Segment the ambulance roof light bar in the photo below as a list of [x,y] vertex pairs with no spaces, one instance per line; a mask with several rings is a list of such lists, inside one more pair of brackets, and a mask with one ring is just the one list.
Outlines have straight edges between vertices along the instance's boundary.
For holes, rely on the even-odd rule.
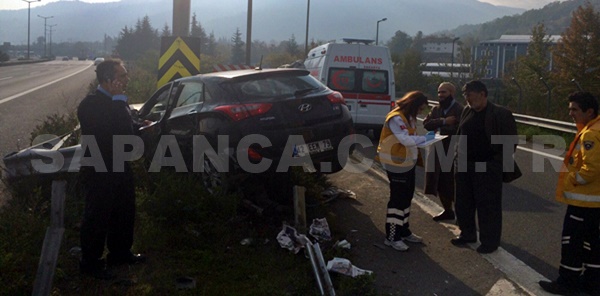
[[366,39],[347,38],[343,38],[342,40],[347,43],[364,43],[365,45],[369,45],[374,42],[374,40]]

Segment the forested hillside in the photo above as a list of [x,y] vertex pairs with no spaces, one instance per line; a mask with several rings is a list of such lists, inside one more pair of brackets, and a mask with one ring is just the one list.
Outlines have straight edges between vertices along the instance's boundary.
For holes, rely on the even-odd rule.
[[570,23],[572,12],[580,6],[590,2],[596,11],[600,9],[600,0],[570,0],[572,1],[557,2],[551,3],[540,9],[529,10],[521,14],[499,18],[492,21],[477,25],[462,25],[449,32],[450,35],[461,36],[469,36],[479,40],[483,40],[498,39],[502,34],[525,35],[531,34],[531,30],[535,25],[541,23],[545,25],[547,35],[560,35]]

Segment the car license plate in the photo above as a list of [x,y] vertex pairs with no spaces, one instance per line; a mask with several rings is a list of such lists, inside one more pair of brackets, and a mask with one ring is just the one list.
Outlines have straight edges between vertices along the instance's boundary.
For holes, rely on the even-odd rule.
[[293,153],[293,157],[301,157],[330,150],[334,149],[333,148],[329,139],[325,139],[327,140],[323,140],[309,143],[306,144],[296,145]]

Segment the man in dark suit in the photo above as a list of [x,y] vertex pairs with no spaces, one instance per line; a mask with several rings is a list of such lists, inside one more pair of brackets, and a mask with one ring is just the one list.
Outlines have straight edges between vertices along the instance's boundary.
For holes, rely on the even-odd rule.
[[[441,149],[443,146],[444,156],[449,154],[452,137],[451,136],[457,133],[459,119],[464,107],[454,99],[456,88],[451,82],[442,82],[438,88],[438,93],[439,105],[434,107],[424,119],[424,127],[429,131],[439,131],[439,135],[450,135],[441,141],[441,145],[433,145],[437,149]],[[455,188],[453,167],[451,158],[448,158],[449,162],[449,166],[442,166],[440,162],[439,152],[432,148],[427,156],[424,194],[438,195],[444,209],[441,213],[433,217],[433,221],[451,220],[455,220],[455,214],[453,208]]]
[[[99,84],[97,90],[84,98],[78,108],[78,118],[80,122],[82,138],[82,148],[85,154],[82,160],[80,173],[85,199],[84,215],[80,234],[82,253],[80,268],[81,273],[100,279],[110,279],[114,277],[106,268],[106,263],[110,265],[133,264],[145,261],[145,256],[131,253],[135,212],[135,190],[133,180],[133,173],[128,162],[120,163],[113,163],[113,159],[117,158],[112,149],[118,145],[115,135],[133,135],[141,125],[134,125],[124,91],[129,81],[128,73],[120,60],[106,60],[97,66],[96,73]],[[105,243],[109,251],[106,261],[102,259]]]
[[[452,239],[452,244],[459,246],[477,241],[477,224],[479,228],[479,239],[481,244],[476,251],[480,253],[492,253],[500,246],[502,223],[502,194],[503,172],[510,172],[516,169],[512,155],[518,142],[516,123],[511,111],[489,102],[487,98],[488,92],[486,86],[480,81],[474,80],[465,84],[462,89],[468,105],[462,113],[458,129],[459,141],[457,146],[455,167],[456,193],[455,205],[457,222],[461,232],[457,238]],[[504,149],[503,145],[510,145],[510,149]]]

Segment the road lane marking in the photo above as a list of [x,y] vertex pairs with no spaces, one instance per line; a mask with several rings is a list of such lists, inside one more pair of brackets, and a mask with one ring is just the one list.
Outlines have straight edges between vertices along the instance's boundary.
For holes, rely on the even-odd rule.
[[12,100],[17,98],[35,91],[45,87],[52,84],[60,81],[73,76],[82,72],[86,70],[93,65],[91,64],[87,67],[83,68],[79,71],[73,73],[67,76],[58,79],[47,83],[28,90],[24,92],[17,94],[7,98],[3,99],[0,100],[0,104],[5,103]]
[[14,78],[12,76],[10,77],[0,78],[0,81],[9,79]]

